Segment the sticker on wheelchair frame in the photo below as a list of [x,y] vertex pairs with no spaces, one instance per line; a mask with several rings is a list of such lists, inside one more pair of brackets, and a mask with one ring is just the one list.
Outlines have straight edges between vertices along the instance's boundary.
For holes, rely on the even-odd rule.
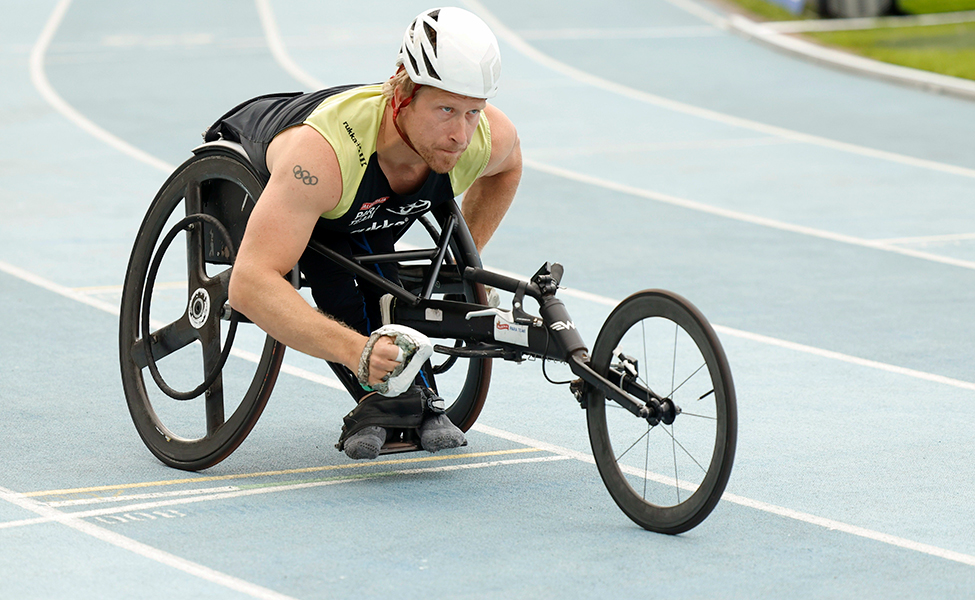
[[495,340],[527,347],[529,346],[528,337],[529,326],[510,322],[495,314],[494,323],[494,336]]
[[198,288],[193,294],[190,299],[188,309],[188,316],[190,323],[194,328],[199,329],[205,324],[209,316],[210,310],[210,297],[207,291],[203,288]]

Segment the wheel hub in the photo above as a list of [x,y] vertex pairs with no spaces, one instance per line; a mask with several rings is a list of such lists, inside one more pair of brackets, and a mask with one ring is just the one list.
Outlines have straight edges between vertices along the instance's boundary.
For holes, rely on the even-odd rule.
[[191,295],[187,310],[190,323],[196,329],[200,329],[207,321],[210,313],[211,305],[209,293],[203,288],[199,288]]
[[681,410],[669,397],[660,402],[658,416],[661,422],[667,425],[672,425],[677,415],[681,413]]

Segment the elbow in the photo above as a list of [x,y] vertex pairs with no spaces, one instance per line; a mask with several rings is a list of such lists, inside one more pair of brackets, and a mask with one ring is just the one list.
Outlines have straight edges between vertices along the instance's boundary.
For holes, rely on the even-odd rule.
[[239,266],[235,266],[231,272],[230,279],[228,286],[228,302],[233,310],[246,316],[251,312],[252,306],[252,295],[248,291],[254,287],[247,285],[247,281],[248,275],[247,271]]

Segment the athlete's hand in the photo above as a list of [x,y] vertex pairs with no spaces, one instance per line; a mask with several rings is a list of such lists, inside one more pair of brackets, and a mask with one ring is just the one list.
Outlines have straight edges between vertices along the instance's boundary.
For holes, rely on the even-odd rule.
[[395,368],[399,366],[401,361],[396,359],[403,355],[399,347],[394,344],[392,336],[382,336],[376,342],[373,348],[369,361],[369,372],[368,383],[372,388],[381,383]]

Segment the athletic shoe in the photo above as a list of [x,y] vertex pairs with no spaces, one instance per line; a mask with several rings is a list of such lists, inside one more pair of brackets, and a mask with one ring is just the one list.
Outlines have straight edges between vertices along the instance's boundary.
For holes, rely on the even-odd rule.
[[452,423],[445,413],[431,415],[424,421],[419,430],[422,448],[431,453],[447,449],[459,447],[465,444],[466,440],[463,432]]
[[376,426],[367,426],[352,435],[344,442],[344,450],[348,457],[357,460],[370,460],[374,459],[378,456],[386,438],[386,429]]

